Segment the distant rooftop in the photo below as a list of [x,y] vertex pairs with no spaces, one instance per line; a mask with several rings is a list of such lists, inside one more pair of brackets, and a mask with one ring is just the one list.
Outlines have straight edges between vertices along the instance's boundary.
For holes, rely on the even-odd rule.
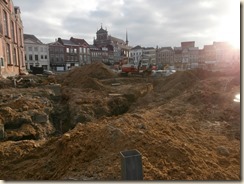
[[74,43],[80,45],[88,45],[86,46],[90,45],[83,39],[75,38],[71,37],[70,40]]
[[27,39],[34,41],[33,42],[40,44],[44,44],[34,35],[30,34],[24,34],[24,40],[28,40]]
[[70,40],[58,38],[58,41],[64,45],[75,46],[79,46]]

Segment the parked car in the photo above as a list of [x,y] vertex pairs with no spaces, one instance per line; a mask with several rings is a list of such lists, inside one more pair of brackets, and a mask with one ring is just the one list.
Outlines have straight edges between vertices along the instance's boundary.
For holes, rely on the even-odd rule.
[[53,72],[49,70],[44,70],[43,73],[43,75],[54,75],[54,72]]

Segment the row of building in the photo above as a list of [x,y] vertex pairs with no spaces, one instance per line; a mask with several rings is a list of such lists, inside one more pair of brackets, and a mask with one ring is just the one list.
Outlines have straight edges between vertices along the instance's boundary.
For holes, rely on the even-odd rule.
[[232,47],[227,42],[215,42],[211,45],[204,45],[203,50],[196,47],[194,41],[182,42],[180,47],[155,47],[157,48],[149,47],[140,47],[142,46],[130,47],[128,44],[128,40],[126,35],[126,41],[108,35],[106,30],[101,27],[96,34],[96,40],[94,37],[94,44],[90,45],[83,39],[74,38],[72,37],[68,40],[58,38],[54,43],[44,44],[33,35],[24,34],[25,54],[26,65],[28,69],[32,66],[41,66],[45,69],[50,69],[56,71],[64,71],[69,69],[74,66],[79,66],[92,63],[96,61],[100,61],[111,64],[122,64],[128,62],[138,64],[141,59],[143,64],[144,63],[156,65],[158,69],[172,68],[178,70],[183,70],[196,68],[215,69],[224,69],[232,66],[240,61],[240,52]]
[[97,31],[92,45],[88,43],[83,39],[70,37],[70,39],[57,38],[54,42],[46,44],[42,43],[35,35],[29,34],[23,34],[23,26],[20,14],[20,8],[14,6],[11,0],[0,0],[0,76],[7,76],[20,74],[23,70],[32,68],[33,67],[42,67],[47,70],[60,71],[65,71],[75,66],[80,66],[99,61],[109,64],[121,64],[129,62],[130,63],[138,64],[140,60],[144,63],[153,65],[157,65],[158,69],[164,69],[170,67],[179,70],[183,70],[202,67],[212,69],[218,67],[226,68],[230,66],[234,63],[240,62],[240,51],[233,49],[227,42],[215,42],[211,45],[205,45],[202,50],[195,46],[195,41],[181,42],[181,47],[145,47],[137,46],[133,47],[129,46],[127,31],[126,34],[126,40],[114,37],[108,34],[108,31],[102,27]]
[[183,70],[197,68],[214,69],[218,70],[219,69],[224,69],[233,66],[233,64],[239,64],[240,60],[240,53],[239,49],[234,49],[231,45],[226,42],[215,42],[211,45],[206,45],[201,49],[195,46],[195,41],[189,41],[187,42],[181,42],[181,47],[166,47],[146,48],[139,46],[134,47],[130,51],[130,55],[137,64],[141,59],[143,62],[147,62],[151,64],[157,65],[159,69],[164,69],[169,67],[173,68],[177,70]]
[[124,41],[120,39],[107,34],[109,33],[105,30],[101,27],[96,33],[96,38],[94,38],[94,43],[91,45],[87,43],[84,39],[76,38],[65,39],[59,38],[54,42],[46,44],[42,43],[36,36],[29,34],[24,34],[24,45],[26,66],[27,70],[34,66],[37,67],[42,67],[48,70],[50,69],[56,71],[65,71],[75,66],[80,66],[92,63],[92,62],[101,61],[105,63],[111,64],[125,60],[128,58],[131,47],[128,46],[128,40]]

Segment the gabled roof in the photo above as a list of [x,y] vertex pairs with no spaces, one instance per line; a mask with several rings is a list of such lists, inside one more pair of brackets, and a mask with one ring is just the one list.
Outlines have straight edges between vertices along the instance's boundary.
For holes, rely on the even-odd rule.
[[58,38],[58,42],[59,42],[64,45],[67,46],[80,46],[76,44],[69,40]]
[[117,43],[120,44],[126,44],[124,40],[111,36],[108,37],[112,40],[112,41]]
[[30,40],[35,43],[39,44],[43,44],[36,36],[29,34],[24,34],[24,40]]
[[173,51],[172,47],[162,47],[158,50],[168,50]]
[[147,50],[152,50],[156,48],[152,47],[145,47],[142,49]]
[[71,37],[70,39],[73,43],[83,46],[81,45],[89,46],[89,44],[83,39],[75,38]]
[[141,49],[143,48],[139,45],[138,45],[134,47],[130,50],[134,50]]
[[50,46],[57,46],[64,47],[62,44],[57,41],[53,42],[47,44]]

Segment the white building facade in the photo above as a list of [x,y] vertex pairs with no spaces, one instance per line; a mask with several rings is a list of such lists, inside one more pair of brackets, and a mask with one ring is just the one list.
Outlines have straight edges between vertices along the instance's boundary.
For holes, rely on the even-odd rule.
[[33,35],[25,34],[24,35],[24,41],[25,55],[26,67],[27,69],[31,69],[31,67],[41,67],[45,69],[43,70],[50,70],[49,52],[48,45],[43,43]]
[[138,45],[138,46],[132,48],[129,52],[129,57],[132,58],[135,64],[138,64],[141,59],[142,59],[143,49],[142,47]]

